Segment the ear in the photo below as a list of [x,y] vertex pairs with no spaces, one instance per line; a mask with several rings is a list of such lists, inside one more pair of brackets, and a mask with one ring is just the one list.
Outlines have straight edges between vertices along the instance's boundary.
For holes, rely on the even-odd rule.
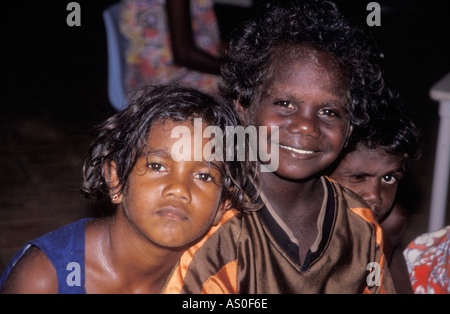
[[246,121],[245,116],[246,118],[246,109],[243,107],[238,99],[234,100],[234,105],[236,113],[241,122],[245,122]]
[[346,139],[344,146],[345,148],[348,144],[348,141],[351,136],[351,135],[353,131],[353,125],[350,125],[348,131]]
[[349,139],[353,131],[353,125],[351,125],[350,124],[349,129],[347,137],[347,141]]
[[229,200],[227,200],[221,204],[218,209],[216,213],[216,215],[213,222],[213,226],[217,226],[220,222],[224,214],[231,208],[231,204]]
[[107,184],[109,188],[109,192],[111,200],[113,204],[118,204],[122,202],[122,193],[120,193],[119,176],[118,178],[117,169],[117,165],[114,160],[105,164],[104,167],[105,179]]

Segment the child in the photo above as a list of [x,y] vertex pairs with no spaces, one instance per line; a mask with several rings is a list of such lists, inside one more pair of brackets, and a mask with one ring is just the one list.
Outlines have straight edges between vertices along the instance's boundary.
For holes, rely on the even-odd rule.
[[420,155],[418,130],[414,124],[404,113],[403,109],[398,101],[398,97],[386,89],[381,99],[377,114],[373,116],[369,125],[362,130],[355,130],[352,140],[357,143],[351,143],[345,148],[336,168],[332,172],[330,177],[338,182],[343,186],[355,192],[363,198],[369,206],[383,231],[384,243],[384,253],[389,264],[397,293],[412,293],[408,272],[399,242],[406,226],[406,211],[399,203],[395,203],[398,185],[405,173],[406,168],[412,160],[418,159]]
[[[185,249],[200,239],[212,226],[217,224],[228,208],[245,209],[252,208],[254,201],[245,195],[248,177],[253,179],[251,164],[246,162],[222,162],[208,159],[203,148],[210,139],[204,138],[201,147],[196,144],[188,156],[180,161],[175,161],[171,149],[176,142],[186,140],[186,147],[191,144],[191,137],[171,138],[172,131],[176,126],[194,132],[193,118],[202,118],[202,130],[209,124],[222,128],[236,124],[237,120],[232,109],[209,96],[192,89],[175,86],[159,86],[143,89],[132,100],[129,107],[113,116],[100,126],[97,136],[91,145],[84,169],[84,181],[82,190],[89,199],[97,201],[109,200],[118,207],[112,216],[99,219],[83,219],[28,243],[15,257],[2,276],[0,282],[0,288],[3,293],[157,293],[161,292],[171,271]],[[191,158],[200,152],[202,158]]]
[[[368,208],[361,202],[359,197],[323,176],[328,167],[335,161],[351,134],[352,128],[368,121],[367,110],[372,105],[369,95],[380,91],[383,85],[379,68],[372,64],[376,56],[371,54],[371,48],[361,32],[348,24],[333,3],[326,1],[309,1],[302,5],[271,5],[266,14],[242,27],[231,39],[222,73],[224,83],[221,87],[223,94],[234,103],[245,125],[264,126],[277,126],[279,165],[274,172],[260,172],[263,207],[258,211],[229,219],[203,242],[189,249],[183,256],[166,289],[166,293],[366,293],[395,292],[382,250],[381,231]],[[270,132],[266,139],[258,139],[268,143],[273,140]],[[219,246],[219,251],[210,252]]]

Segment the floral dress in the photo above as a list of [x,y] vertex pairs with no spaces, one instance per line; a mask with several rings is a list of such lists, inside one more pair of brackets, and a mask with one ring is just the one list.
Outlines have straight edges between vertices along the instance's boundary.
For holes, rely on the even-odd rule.
[[[175,81],[188,84],[208,92],[216,92],[219,76],[200,72],[179,66],[174,63],[167,20],[165,0],[122,0],[121,5],[121,12],[120,29],[129,44],[126,53],[125,88],[127,92],[146,84],[154,84],[167,83]],[[194,40],[197,46],[213,55],[218,55],[218,48],[220,44],[220,35],[213,4],[213,0],[191,0],[191,12]]]
[[450,294],[450,226],[449,226],[434,232],[421,235],[411,242],[404,251],[404,254],[410,276],[411,283],[415,293],[426,294]]

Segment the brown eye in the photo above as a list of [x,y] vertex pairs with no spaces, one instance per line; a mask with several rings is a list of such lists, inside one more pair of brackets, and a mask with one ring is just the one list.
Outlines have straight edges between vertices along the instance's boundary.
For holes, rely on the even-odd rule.
[[294,109],[294,107],[290,101],[281,100],[283,101],[279,101],[275,102],[275,104],[281,107],[289,108],[290,109]]
[[205,182],[213,181],[212,178],[212,176],[208,173],[196,173],[195,175],[194,173],[194,178],[198,179],[202,181],[207,181]]
[[330,117],[336,117],[339,115],[336,112],[330,109],[323,109],[319,111],[319,114],[322,115]]
[[149,163],[147,167],[152,170],[155,171],[165,171],[166,169],[162,164],[158,163]]

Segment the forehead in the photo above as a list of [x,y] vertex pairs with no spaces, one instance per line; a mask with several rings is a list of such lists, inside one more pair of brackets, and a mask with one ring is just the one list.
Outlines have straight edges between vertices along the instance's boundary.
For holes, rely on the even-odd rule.
[[363,146],[359,145],[355,150],[347,154],[343,160],[346,166],[352,168],[362,170],[366,170],[371,169],[380,171],[384,169],[386,171],[391,171],[401,169],[404,165],[404,159],[402,155],[395,155],[387,153],[382,147],[372,148],[374,149]]
[[151,125],[148,140],[150,142],[154,142],[158,140],[159,138],[155,135],[168,135],[169,139],[171,136],[172,130],[177,127],[184,126],[182,127],[187,127],[192,130],[194,129],[193,126],[193,120],[191,119],[183,121],[176,121],[172,120],[169,118],[165,119],[160,119],[156,121]]
[[214,139],[214,134],[210,137],[203,137],[203,132],[208,125],[208,124],[202,121],[201,123],[194,123],[194,119],[189,119],[185,121],[174,121],[170,119],[161,119],[152,124],[147,140],[147,150],[160,153],[164,152],[165,155],[180,154],[186,154],[185,150],[190,150],[187,154],[191,156],[190,160],[197,160],[196,156],[201,156],[202,160],[207,159],[215,148],[216,141]]
[[349,78],[345,66],[336,56],[307,45],[289,44],[287,45],[281,45],[275,48],[271,55],[269,62],[267,77],[265,87],[279,85],[293,79],[324,88],[337,94],[346,95],[349,89]]

